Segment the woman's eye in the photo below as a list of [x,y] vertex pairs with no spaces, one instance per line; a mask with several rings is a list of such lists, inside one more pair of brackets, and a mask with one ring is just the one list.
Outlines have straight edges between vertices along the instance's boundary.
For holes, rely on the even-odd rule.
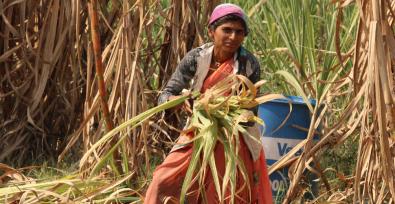
[[238,31],[238,34],[244,34],[244,31]]
[[228,32],[230,32],[230,29],[228,28],[224,28],[223,31]]

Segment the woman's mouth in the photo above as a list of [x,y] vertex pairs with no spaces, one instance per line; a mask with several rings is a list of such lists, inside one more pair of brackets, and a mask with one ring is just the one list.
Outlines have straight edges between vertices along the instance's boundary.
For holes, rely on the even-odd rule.
[[226,46],[232,47],[236,47],[236,44],[232,43],[225,43]]

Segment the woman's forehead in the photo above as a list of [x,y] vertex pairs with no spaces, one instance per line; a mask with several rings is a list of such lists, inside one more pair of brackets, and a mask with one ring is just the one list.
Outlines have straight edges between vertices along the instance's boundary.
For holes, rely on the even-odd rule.
[[229,20],[218,26],[219,27],[228,27],[236,29],[241,29],[245,30],[244,29],[243,23],[239,20]]

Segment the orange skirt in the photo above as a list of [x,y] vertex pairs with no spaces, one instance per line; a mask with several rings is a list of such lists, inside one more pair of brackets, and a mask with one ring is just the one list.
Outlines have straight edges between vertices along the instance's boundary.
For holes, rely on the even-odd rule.
[[[158,166],[153,175],[153,179],[147,191],[146,195],[145,204],[162,204],[166,198],[172,198],[179,201],[184,178],[188,169],[193,151],[193,143],[183,145],[176,145],[171,152],[166,158],[162,165]],[[250,201],[248,188],[246,185],[243,189],[235,198],[235,203],[269,204],[273,203],[272,193],[270,183],[266,161],[263,149],[261,151],[259,159],[255,162],[253,160],[249,150],[241,135],[239,154],[243,161],[247,172],[251,190],[251,199]],[[219,201],[211,171],[209,170],[205,179],[205,187],[208,203],[219,203]],[[214,155],[220,179],[225,173],[225,163],[224,148],[222,143],[218,142],[214,150]],[[197,194],[198,188],[197,181],[188,191],[184,204],[188,204],[203,203]],[[237,181],[236,192],[245,182],[240,172],[237,174]],[[193,133],[191,132],[186,135],[181,136],[180,141],[186,143],[193,137]],[[228,189],[225,196],[225,203],[230,203],[230,192]],[[170,201],[169,203],[174,203]]]

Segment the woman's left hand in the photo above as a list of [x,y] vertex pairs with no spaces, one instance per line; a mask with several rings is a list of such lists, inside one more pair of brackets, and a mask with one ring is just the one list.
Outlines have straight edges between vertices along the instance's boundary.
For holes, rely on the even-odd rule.
[[[176,110],[180,109],[184,112],[189,116],[192,116],[193,114],[192,107],[188,100],[185,100],[185,101],[176,106],[173,107],[167,110]],[[181,95],[175,96],[173,95],[169,96],[168,101],[170,101],[184,96],[188,96],[190,99],[194,99],[194,97],[191,92],[187,91]]]

